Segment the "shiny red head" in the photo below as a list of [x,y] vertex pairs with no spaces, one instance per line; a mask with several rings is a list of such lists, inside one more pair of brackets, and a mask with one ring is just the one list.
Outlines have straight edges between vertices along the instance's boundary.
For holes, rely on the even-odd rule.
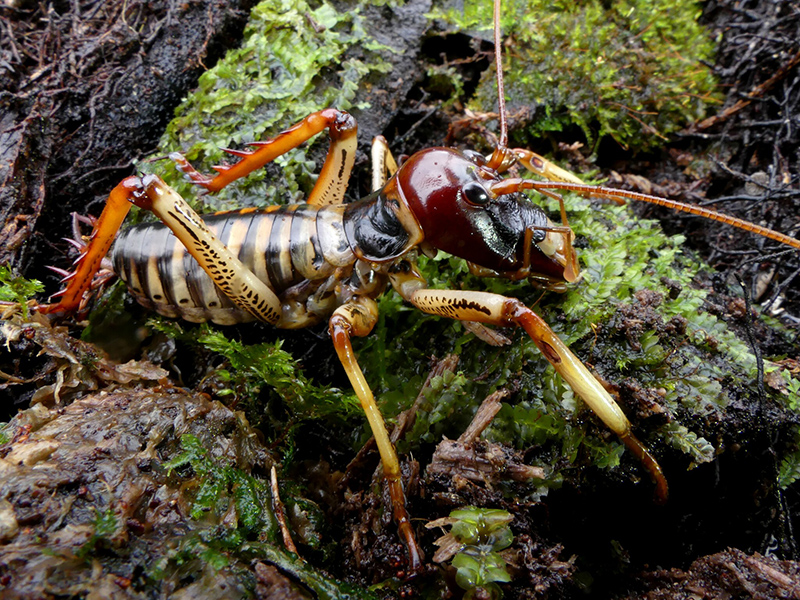
[[421,227],[425,241],[432,246],[502,275],[517,278],[541,275],[540,279],[564,282],[564,258],[559,256],[560,239],[554,242],[552,233],[548,234],[553,225],[544,213],[520,193],[497,195],[491,191],[492,184],[501,181],[497,172],[487,166],[480,154],[466,154],[449,148],[432,148],[415,154],[404,163],[396,175],[397,188]]

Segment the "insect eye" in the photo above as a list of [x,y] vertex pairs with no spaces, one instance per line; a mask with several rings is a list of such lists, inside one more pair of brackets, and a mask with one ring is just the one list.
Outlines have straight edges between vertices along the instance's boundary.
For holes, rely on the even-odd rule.
[[469,204],[480,206],[485,206],[490,202],[491,197],[485,188],[480,183],[473,181],[464,185],[461,190],[464,197]]

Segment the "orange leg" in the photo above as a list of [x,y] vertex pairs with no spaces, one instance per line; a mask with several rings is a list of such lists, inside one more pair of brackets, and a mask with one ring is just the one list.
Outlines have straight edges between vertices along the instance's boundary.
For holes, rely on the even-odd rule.
[[368,335],[377,321],[378,317],[377,305],[374,300],[364,297],[356,297],[352,301],[336,310],[330,320],[329,326],[335,349],[366,415],[371,428],[380,454],[386,480],[392,501],[394,519],[397,524],[400,536],[406,546],[409,556],[409,569],[413,572],[418,571],[421,567],[424,556],[416,541],[408,513],[405,507],[405,496],[402,484],[399,462],[393,445],[390,439],[382,416],[355,357],[350,340],[352,335],[362,337]]
[[112,244],[118,230],[130,210],[132,194],[140,187],[140,180],[136,177],[128,177],[113,189],[103,211],[95,224],[89,242],[76,262],[77,270],[63,280],[68,283],[66,288],[53,296],[61,298],[57,303],[39,306],[37,310],[42,313],[55,313],[62,314],[74,312],[78,309],[85,293],[89,290],[95,275]]
[[318,206],[341,203],[343,198],[355,158],[357,126],[353,117],[345,112],[330,108],[311,114],[300,122],[269,140],[250,144],[258,149],[251,151],[224,149],[229,153],[241,159],[234,164],[213,167],[219,173],[213,178],[199,173],[179,152],[169,155],[190,180],[212,192],[218,191],[239,178],[243,177],[296,147],[327,128],[331,139],[330,147],[316,184],[306,202]]

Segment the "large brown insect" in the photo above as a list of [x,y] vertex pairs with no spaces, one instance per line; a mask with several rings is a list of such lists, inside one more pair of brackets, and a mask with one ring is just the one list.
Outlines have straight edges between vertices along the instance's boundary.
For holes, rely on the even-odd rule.
[[[439,249],[469,261],[476,273],[531,281],[542,288],[559,289],[580,279],[580,270],[563,204],[560,223],[554,223],[521,192],[532,189],[561,201],[558,190],[617,200],[632,199],[654,203],[721,221],[799,248],[798,240],[719,213],[647,195],[587,185],[528,150],[508,148],[500,52],[496,52],[501,132],[496,150],[488,157],[441,147],[422,150],[398,166],[381,137],[373,142],[373,194],[347,205],[342,201],[355,157],[356,125],[350,114],[331,108],[314,113],[252,151],[228,150],[240,160],[212,177],[201,175],[179,154],[172,157],[193,182],[213,193],[327,129],[332,142],[318,179],[305,204],[275,207],[263,211],[247,210],[202,218],[158,176],[128,177],[115,187],[59,302],[39,308],[40,312],[62,314],[76,310],[87,292],[104,256],[110,251],[116,271],[140,302],[165,316],[227,324],[258,320],[283,328],[300,328],[327,320],[334,347],[363,407],[377,443],[391,495],[393,513],[409,555],[409,568],[418,570],[423,560],[407,514],[398,458],[372,394],[353,353],[351,337],[368,335],[379,319],[375,299],[390,285],[407,303],[427,313],[473,323],[521,327],[568,384],[639,459],[655,482],[657,498],[666,500],[668,483],[655,459],[633,434],[629,421],[601,383],[533,310],[514,298],[484,292],[430,289],[414,264],[417,250]],[[132,203],[153,212],[164,224],[138,226],[116,235]],[[552,181],[501,177],[515,163]],[[495,48],[500,49],[499,2],[495,2]]]

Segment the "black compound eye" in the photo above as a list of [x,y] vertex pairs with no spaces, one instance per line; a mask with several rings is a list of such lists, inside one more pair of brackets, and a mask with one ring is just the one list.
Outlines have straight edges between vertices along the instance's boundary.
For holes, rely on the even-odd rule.
[[481,184],[476,181],[472,181],[464,185],[461,190],[464,197],[468,203],[478,206],[485,206],[491,201],[491,197],[486,189]]

